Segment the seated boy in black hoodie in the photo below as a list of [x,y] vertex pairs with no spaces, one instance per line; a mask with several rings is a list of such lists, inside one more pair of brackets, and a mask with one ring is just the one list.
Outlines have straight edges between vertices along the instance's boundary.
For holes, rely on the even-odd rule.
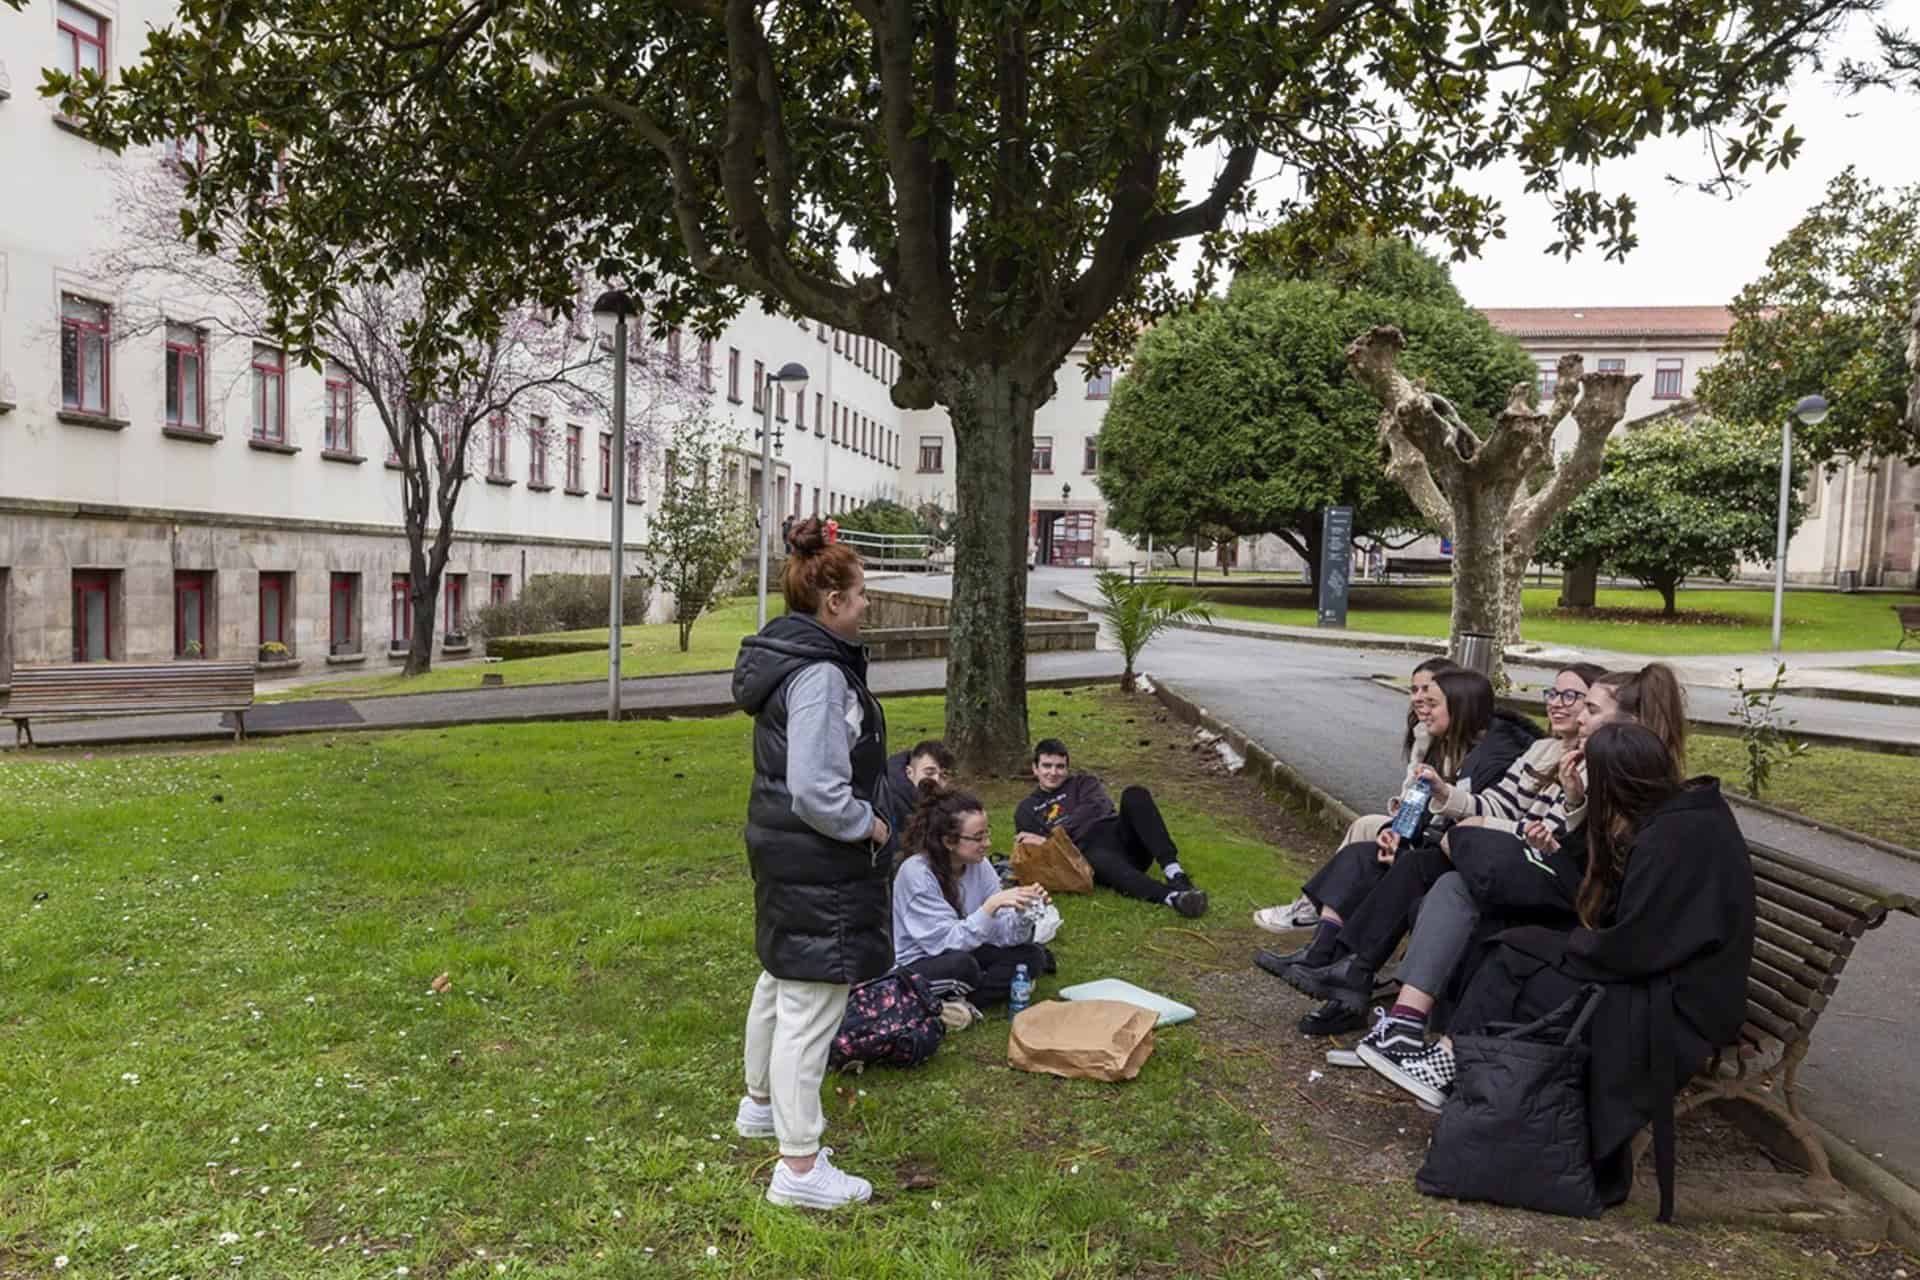
[[[1178,861],[1178,852],[1150,792],[1139,786],[1124,789],[1117,809],[1099,779],[1089,773],[1070,774],[1070,751],[1061,740],[1050,738],[1036,743],[1031,766],[1038,787],[1015,808],[1016,844],[1040,843],[1057,827],[1063,827],[1093,871],[1095,881],[1130,897],[1167,905],[1188,918],[1205,914],[1208,895],[1196,888]],[[1147,868],[1158,861],[1166,883],[1148,877]]]
[[880,806],[891,827],[887,852],[896,851],[900,835],[906,828],[917,806],[922,784],[930,785],[935,791],[944,791],[950,786],[957,759],[942,740],[928,739],[890,757],[880,781]]

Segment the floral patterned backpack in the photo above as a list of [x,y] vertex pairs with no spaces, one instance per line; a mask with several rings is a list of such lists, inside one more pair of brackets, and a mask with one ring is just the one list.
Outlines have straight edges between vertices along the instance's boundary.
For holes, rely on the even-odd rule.
[[935,1053],[946,1033],[938,999],[926,978],[914,973],[893,972],[851,988],[842,1024],[830,1047],[829,1066],[836,1070],[877,1065],[910,1067],[926,1061]]

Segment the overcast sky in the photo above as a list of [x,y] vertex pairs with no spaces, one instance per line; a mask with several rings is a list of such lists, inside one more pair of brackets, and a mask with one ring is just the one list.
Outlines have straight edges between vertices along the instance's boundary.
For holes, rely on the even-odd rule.
[[[1549,212],[1541,199],[1524,194],[1518,166],[1467,176],[1468,188],[1497,197],[1507,216],[1507,238],[1489,243],[1483,257],[1453,265],[1454,278],[1471,304],[1482,306],[1667,305],[1724,303],[1764,269],[1766,253],[1821,196],[1829,179],[1850,164],[1884,187],[1920,183],[1920,97],[1885,92],[1844,98],[1831,86],[1830,71],[1806,76],[1793,87],[1786,116],[1806,139],[1800,158],[1788,170],[1751,176],[1750,187],[1729,200],[1668,183],[1666,174],[1695,178],[1709,169],[1697,138],[1658,139],[1631,159],[1601,169],[1598,186],[1608,196],[1629,191],[1638,203],[1639,246],[1622,262],[1609,262],[1591,248],[1569,262],[1543,253],[1555,237]],[[1920,26],[1920,0],[1891,0],[1884,15],[1897,26]],[[1849,32],[1837,52],[1861,54],[1872,50],[1871,28],[1862,22]],[[1188,168],[1189,185],[1207,178],[1212,162],[1203,158]]]

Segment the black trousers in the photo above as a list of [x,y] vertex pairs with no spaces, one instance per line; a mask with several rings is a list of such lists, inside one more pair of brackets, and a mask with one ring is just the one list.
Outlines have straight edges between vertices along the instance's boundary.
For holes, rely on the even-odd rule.
[[1304,885],[1302,891],[1317,907],[1333,909],[1344,920],[1352,914],[1388,873],[1389,865],[1378,860],[1376,842],[1366,841],[1342,846]]
[[1163,866],[1178,860],[1178,852],[1155,801],[1146,787],[1132,786],[1122,791],[1116,816],[1096,823],[1078,847],[1093,871],[1097,883],[1113,889],[1126,896],[1155,903],[1164,902],[1170,891],[1167,885],[1145,873],[1155,862]]
[[1420,901],[1437,880],[1452,867],[1449,858],[1436,844],[1422,843],[1402,847],[1384,876],[1352,911],[1343,913],[1344,924],[1336,940],[1342,948],[1355,954],[1376,971],[1383,966],[1411,927]]
[[932,981],[945,980],[962,982],[973,989],[969,999],[977,1007],[983,1008],[1006,1002],[1017,966],[1025,963],[1030,978],[1037,980],[1046,970],[1047,952],[1040,944],[1029,943],[1005,948],[985,944],[971,952],[953,951],[922,958],[901,967],[903,971],[916,973]]

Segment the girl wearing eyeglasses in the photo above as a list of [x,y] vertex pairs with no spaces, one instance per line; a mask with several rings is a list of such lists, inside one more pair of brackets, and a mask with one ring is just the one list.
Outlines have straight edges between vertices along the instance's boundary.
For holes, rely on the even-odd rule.
[[892,892],[892,934],[897,968],[934,980],[958,981],[971,988],[970,1002],[979,1008],[1006,1002],[1017,966],[1025,964],[1031,977],[1039,978],[1050,959],[1045,948],[1034,942],[1034,925],[1023,912],[1047,902],[1046,890],[1035,884],[1001,889],[998,876],[987,862],[992,840],[988,817],[978,797],[961,790],[924,795],[901,839]]

